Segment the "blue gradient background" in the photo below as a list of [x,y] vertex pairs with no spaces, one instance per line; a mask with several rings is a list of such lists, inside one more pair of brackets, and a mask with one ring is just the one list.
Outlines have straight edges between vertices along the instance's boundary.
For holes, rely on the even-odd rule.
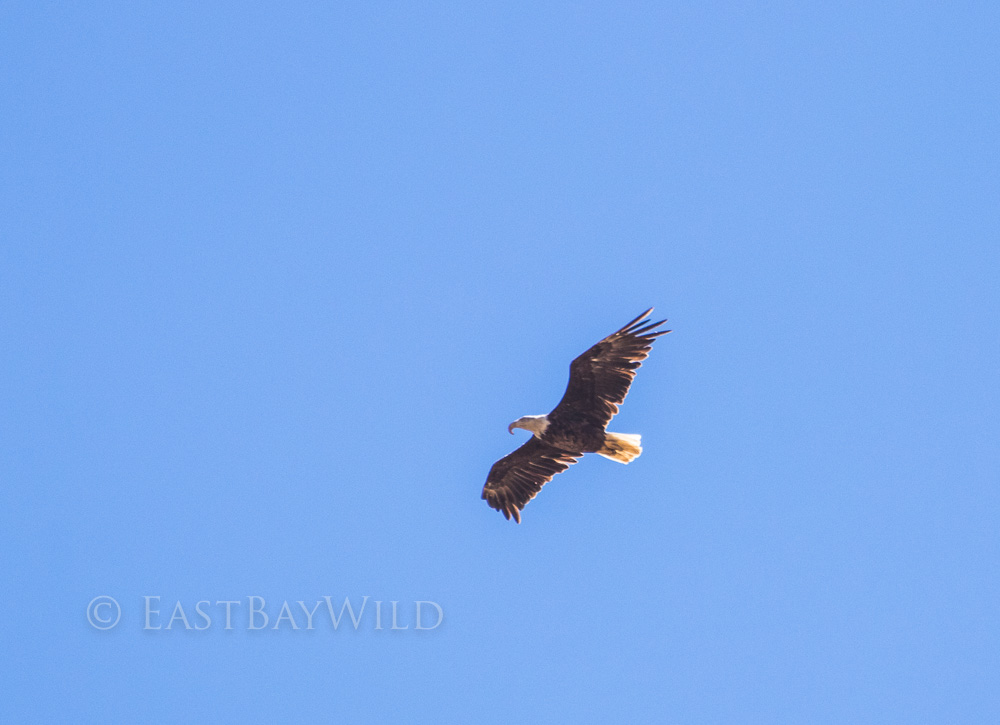
[[[998,5],[864,1],[824,6],[795,3],[106,3],[5,2],[0,9],[0,326],[0,546],[4,595],[4,717],[12,722],[347,722],[994,723],[1000,721],[1000,455]],[[563,393],[569,360],[651,304],[676,330],[655,345],[613,430],[643,433],[645,454],[629,467],[589,457],[548,485],[515,527],[478,498],[489,465],[527,437],[504,430],[520,414],[547,412]],[[273,623],[281,600],[435,600],[446,614],[435,631],[246,629],[247,596],[263,596]],[[159,595],[162,625],[176,600],[192,615],[195,601],[241,599],[232,630],[182,631],[142,631],[142,596]],[[122,602],[121,624],[103,633],[87,625],[86,603],[102,593]]]

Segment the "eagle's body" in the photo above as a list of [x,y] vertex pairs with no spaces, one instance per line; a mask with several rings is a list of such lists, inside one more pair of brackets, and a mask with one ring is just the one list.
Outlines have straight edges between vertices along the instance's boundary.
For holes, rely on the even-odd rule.
[[585,453],[594,453],[627,464],[642,454],[640,435],[607,432],[605,428],[624,400],[636,370],[649,353],[653,340],[670,330],[655,330],[666,321],[644,323],[652,308],[592,347],[571,363],[569,383],[561,401],[548,415],[523,416],[507,428],[512,434],[515,427],[532,431],[533,436],[527,443],[494,464],[489,473],[482,496],[491,506],[519,523],[521,510],[554,475],[565,470]]

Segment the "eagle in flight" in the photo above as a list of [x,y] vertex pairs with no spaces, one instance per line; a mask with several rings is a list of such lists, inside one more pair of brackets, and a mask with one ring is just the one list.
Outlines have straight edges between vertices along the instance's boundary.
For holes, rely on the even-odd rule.
[[607,432],[606,427],[625,399],[637,369],[647,357],[655,338],[671,331],[655,329],[667,321],[648,323],[651,308],[583,353],[571,363],[569,383],[560,403],[547,415],[531,415],[522,417],[507,426],[510,434],[516,427],[532,431],[533,435],[524,445],[495,463],[489,473],[481,496],[491,507],[520,523],[520,511],[553,476],[565,470],[585,453],[592,452],[627,465],[641,454],[640,435]]

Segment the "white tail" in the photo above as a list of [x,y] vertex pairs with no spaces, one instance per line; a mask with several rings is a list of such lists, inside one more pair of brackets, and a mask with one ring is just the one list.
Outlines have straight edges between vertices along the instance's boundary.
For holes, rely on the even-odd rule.
[[606,435],[603,447],[596,452],[604,457],[627,465],[642,453],[641,443],[641,436],[637,434],[621,434],[608,432]]

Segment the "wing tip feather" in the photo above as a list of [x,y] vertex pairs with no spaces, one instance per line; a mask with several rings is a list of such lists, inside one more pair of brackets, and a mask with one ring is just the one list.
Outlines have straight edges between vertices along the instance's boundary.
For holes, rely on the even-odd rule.
[[628,330],[644,320],[653,312],[654,308],[650,306],[650,308],[632,320],[621,328],[618,332],[621,333],[628,331]]

